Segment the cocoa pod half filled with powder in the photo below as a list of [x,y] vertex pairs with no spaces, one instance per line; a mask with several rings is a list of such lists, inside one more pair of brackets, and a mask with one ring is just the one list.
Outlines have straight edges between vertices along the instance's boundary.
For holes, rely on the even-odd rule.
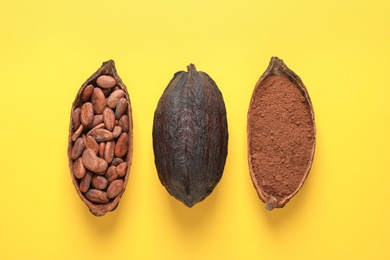
[[68,144],[68,158],[72,181],[80,198],[94,215],[101,216],[116,208],[124,192],[129,176],[129,172],[132,161],[132,113],[129,95],[126,87],[117,73],[114,62],[110,60],[103,64],[80,88],[72,105]]
[[221,93],[216,84],[206,73],[197,71],[194,65],[190,64],[187,68],[188,72],[180,71],[176,73],[166,88],[159,101],[154,115],[153,132],[153,144],[156,167],[160,181],[170,194],[190,207],[203,200],[210,194],[221,179],[227,155],[228,133],[225,104]]
[[282,207],[299,191],[306,179],[311,168],[314,155],[316,139],[316,132],[313,108],[308,92],[301,79],[280,60],[273,56],[267,69],[258,81],[254,89],[249,108],[247,122],[248,151],[250,175],[259,197],[265,203],[268,210]]

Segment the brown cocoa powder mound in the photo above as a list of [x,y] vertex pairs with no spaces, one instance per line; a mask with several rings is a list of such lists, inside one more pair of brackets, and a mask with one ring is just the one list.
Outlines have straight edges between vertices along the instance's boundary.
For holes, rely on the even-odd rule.
[[286,77],[282,76],[270,76],[263,80],[259,87],[255,89],[248,118],[255,118],[258,120],[249,120],[251,131],[250,144],[250,159],[255,178],[260,189],[265,192],[268,199],[279,201],[283,201],[288,196],[297,192],[305,180],[309,165],[310,168],[313,153],[312,153],[315,140],[315,129],[309,104],[301,88],[296,85]]

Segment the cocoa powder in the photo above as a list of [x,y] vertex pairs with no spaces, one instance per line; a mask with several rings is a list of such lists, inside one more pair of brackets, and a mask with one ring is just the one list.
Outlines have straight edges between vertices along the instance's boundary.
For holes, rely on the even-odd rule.
[[[271,210],[275,207],[283,207],[288,200],[297,193],[304,181],[310,168],[313,156],[315,143],[315,132],[314,117],[312,111],[311,102],[305,88],[298,83],[289,75],[270,70],[272,71],[260,80],[254,91],[248,116],[248,122],[249,158],[253,181],[261,198],[267,203],[267,208]],[[287,69],[280,65],[279,69]]]

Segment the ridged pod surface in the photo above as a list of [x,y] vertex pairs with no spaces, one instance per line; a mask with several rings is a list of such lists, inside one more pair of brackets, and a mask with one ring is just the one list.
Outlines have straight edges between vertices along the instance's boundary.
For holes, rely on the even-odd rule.
[[72,181],[80,198],[87,206],[93,215],[102,216],[108,212],[115,210],[125,190],[129,176],[129,172],[132,162],[132,114],[130,98],[126,87],[117,73],[113,59],[103,63],[99,69],[83,83],[78,92],[72,105],[68,143],[68,158]]
[[276,57],[272,57],[268,67],[255,86],[249,107],[247,128],[248,144],[248,155],[250,175],[259,197],[265,203],[268,210],[282,207],[299,191],[306,179],[311,168],[314,155],[316,139],[316,132],[313,108],[308,92],[299,76],[287,67],[284,62]]
[[222,176],[227,155],[228,131],[225,104],[221,93],[216,84],[206,73],[197,71],[194,65],[190,64],[187,68],[188,72],[180,71],[176,73],[166,88],[159,101],[154,115],[153,132],[153,144],[156,167],[160,181],[170,194],[190,207],[206,198],[213,190]]

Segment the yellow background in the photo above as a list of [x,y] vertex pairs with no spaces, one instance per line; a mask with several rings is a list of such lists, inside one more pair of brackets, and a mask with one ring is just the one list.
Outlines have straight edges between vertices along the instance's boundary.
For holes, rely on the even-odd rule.
[[[390,259],[390,226],[389,173],[390,121],[390,36],[390,3],[384,0],[361,1],[345,0],[316,1],[302,0],[293,1],[237,0],[212,1],[208,0],[126,1],[15,1],[0,2],[0,156],[1,160],[0,197],[0,259]],[[196,64],[198,70],[207,72],[217,83],[224,96],[228,114],[229,134],[229,152],[223,177],[211,195],[204,201],[190,209],[169,195],[159,181],[155,170],[151,136],[153,114],[159,98],[175,71],[185,70],[190,62]],[[317,130],[317,146],[313,167],[303,188],[283,209],[266,212],[251,183],[247,162],[246,125],[247,110],[255,83],[267,67],[271,56],[277,56],[302,78],[310,94],[315,111]],[[71,104],[81,84],[108,59],[112,59],[131,96],[134,125],[134,151],[129,183],[117,210],[101,218],[94,217],[79,198],[71,182],[66,153]]]

